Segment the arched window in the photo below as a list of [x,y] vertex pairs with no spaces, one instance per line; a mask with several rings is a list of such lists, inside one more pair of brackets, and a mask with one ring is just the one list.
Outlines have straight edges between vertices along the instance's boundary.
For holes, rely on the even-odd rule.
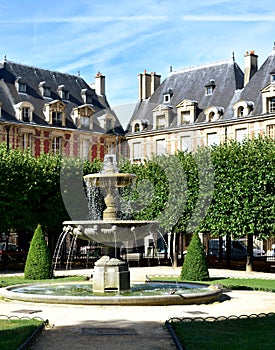
[[237,109],[237,115],[238,117],[242,117],[244,114],[244,108],[245,107],[241,106]]
[[134,132],[139,132],[140,130],[140,124],[138,123],[137,122],[134,126]]

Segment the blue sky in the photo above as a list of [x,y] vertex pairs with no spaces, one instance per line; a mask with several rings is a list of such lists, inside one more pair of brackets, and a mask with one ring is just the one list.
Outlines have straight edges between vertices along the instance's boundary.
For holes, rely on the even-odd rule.
[[130,105],[137,102],[138,94],[137,75],[145,70],[149,72],[154,71],[162,75],[162,80],[166,77],[171,65],[175,71],[183,68],[230,58],[234,50],[236,61],[243,70],[244,52],[254,50],[259,56],[259,65],[271,54],[275,37],[275,17],[274,2],[270,0],[254,1],[245,0],[241,1],[209,0],[202,1],[194,0],[172,0],[168,1],[150,0],[131,1],[127,0],[114,1],[108,0],[49,0],[45,1],[29,0],[0,0],[0,28],[1,32],[0,59],[6,55],[8,60],[24,64],[75,74],[79,74],[89,83],[93,83],[95,75],[100,70],[106,77],[106,86],[108,100],[112,107]]

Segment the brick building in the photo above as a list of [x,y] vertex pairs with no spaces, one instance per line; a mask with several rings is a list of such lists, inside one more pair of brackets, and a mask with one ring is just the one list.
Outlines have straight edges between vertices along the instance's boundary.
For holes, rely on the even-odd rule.
[[92,160],[96,158],[102,159],[105,153],[115,150],[119,150],[121,140],[124,136],[124,132],[116,115],[109,106],[105,92],[105,76],[100,72],[96,74],[94,85],[89,85],[79,76],[62,73],[28,66],[11,62],[5,59],[0,64],[0,141],[7,143],[8,147],[15,148],[29,149],[33,155],[38,156],[43,153],[57,153],[69,156]]

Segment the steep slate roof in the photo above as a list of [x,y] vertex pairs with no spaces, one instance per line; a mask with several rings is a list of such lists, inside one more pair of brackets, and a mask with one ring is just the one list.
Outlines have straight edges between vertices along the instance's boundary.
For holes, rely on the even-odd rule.
[[[124,132],[115,114],[110,108],[105,96],[100,96],[79,76],[33,67],[8,61],[0,62],[0,100],[2,103],[2,121],[19,122],[16,117],[13,105],[23,101],[28,101],[34,106],[33,121],[35,124],[56,127],[47,123],[43,114],[44,104],[56,100],[61,100],[66,104],[66,128],[76,128],[71,117],[74,108],[85,104],[81,96],[81,90],[86,89],[91,97],[90,103],[95,111],[94,118],[94,127],[93,131],[107,132],[100,127],[99,123],[96,119],[98,113],[110,113],[116,118],[115,127],[120,133]],[[47,87],[51,87],[51,97],[42,96],[38,86],[41,82],[45,82]],[[62,100],[57,92],[57,87],[64,84],[64,89],[69,91],[69,100]],[[27,89],[26,93],[18,92],[15,85],[15,81],[20,77],[21,82],[27,85]]]
[[[197,101],[199,112],[195,121],[197,123],[205,121],[204,109],[212,106],[224,108],[224,114],[222,118],[233,118],[233,111],[231,107],[232,101],[236,102],[236,91],[243,88],[243,81],[244,75],[242,71],[233,59],[229,60],[202,65],[173,72],[163,81],[151,97],[145,100],[139,101],[127,128],[129,130],[131,122],[135,120],[147,120],[150,124],[144,131],[152,129],[153,122],[152,109],[158,105],[163,104],[163,95],[172,89],[173,95],[169,104],[173,108],[174,118],[169,127],[176,126],[176,105],[183,100]],[[207,90],[205,86],[209,84],[211,80],[214,80],[216,86],[212,95],[207,96],[205,92]]]
[[241,100],[254,102],[254,109],[251,114],[258,115],[262,114],[262,99],[261,90],[270,84],[271,80],[270,81],[271,73],[275,74],[274,73],[275,69],[275,54],[273,51],[273,54],[269,56],[259,69],[250,80],[248,84],[244,88],[241,94],[240,99]]

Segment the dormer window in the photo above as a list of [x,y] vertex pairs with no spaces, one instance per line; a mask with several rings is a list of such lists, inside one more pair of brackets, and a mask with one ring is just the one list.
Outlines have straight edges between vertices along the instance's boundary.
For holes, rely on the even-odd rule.
[[59,85],[57,91],[61,99],[65,100],[69,100],[70,96],[69,91],[65,89],[65,86],[63,85]]
[[23,107],[22,110],[22,118],[24,122],[30,122],[30,113],[31,115],[30,108],[28,107]]
[[62,126],[62,112],[60,111],[52,111],[52,125],[58,126]]
[[93,100],[92,95],[93,97],[92,91],[87,89],[82,89],[81,92],[81,96],[84,103],[85,104],[92,104]]
[[105,129],[108,131],[114,128],[114,122],[113,118],[107,117],[105,120]]
[[237,109],[237,117],[241,117],[244,116],[244,108],[245,107],[241,106]]
[[207,122],[211,122],[219,120],[221,116],[222,116],[224,112],[224,108],[222,107],[210,106],[212,107],[208,107],[204,112],[206,116],[206,120]]
[[21,101],[23,102],[20,102],[14,106],[17,119],[23,122],[32,122],[33,118],[33,114],[34,108],[32,104],[30,102],[26,101]]
[[275,100],[274,102],[275,96],[275,83],[270,83],[270,84],[261,90],[262,96],[262,112],[263,114],[268,113],[274,113],[275,111]]
[[143,130],[144,130],[144,122],[143,124],[142,120],[139,120],[137,119],[133,121],[132,120],[131,127],[132,132],[139,132]]
[[56,126],[65,126],[66,123],[65,118],[66,118],[65,111],[66,104],[60,101],[56,100],[55,101],[45,104],[45,108],[46,120],[49,124]]
[[74,121],[78,128],[91,129],[93,128],[93,119],[92,117],[95,112],[91,105],[83,105],[73,109],[74,114],[73,117]]
[[165,115],[160,115],[156,117],[156,129],[160,129],[165,127],[166,125],[166,120]]
[[15,84],[18,92],[21,93],[26,93],[27,91],[27,84],[24,82],[23,82],[21,77],[20,77],[16,79]]
[[174,89],[170,88],[163,94],[163,102],[164,104],[172,102],[171,101],[171,99],[173,95],[173,90]]
[[39,89],[43,97],[51,97],[51,88],[47,85],[45,81],[41,82],[39,85]]
[[234,115],[234,117],[240,118],[243,117],[248,116],[251,112],[253,110],[254,104],[252,101],[239,101],[233,105]]
[[215,82],[214,80],[210,80],[210,82],[206,85],[205,86],[206,90],[205,91],[205,95],[208,96],[212,95],[216,86]]
[[158,105],[152,110],[153,114],[153,128],[155,129],[159,129],[167,127],[171,124],[173,116],[173,110],[171,106],[163,105]]
[[198,105],[196,101],[187,100],[183,100],[176,106],[177,110],[177,124],[178,126],[183,125],[189,123],[194,123],[197,113],[197,105]]

